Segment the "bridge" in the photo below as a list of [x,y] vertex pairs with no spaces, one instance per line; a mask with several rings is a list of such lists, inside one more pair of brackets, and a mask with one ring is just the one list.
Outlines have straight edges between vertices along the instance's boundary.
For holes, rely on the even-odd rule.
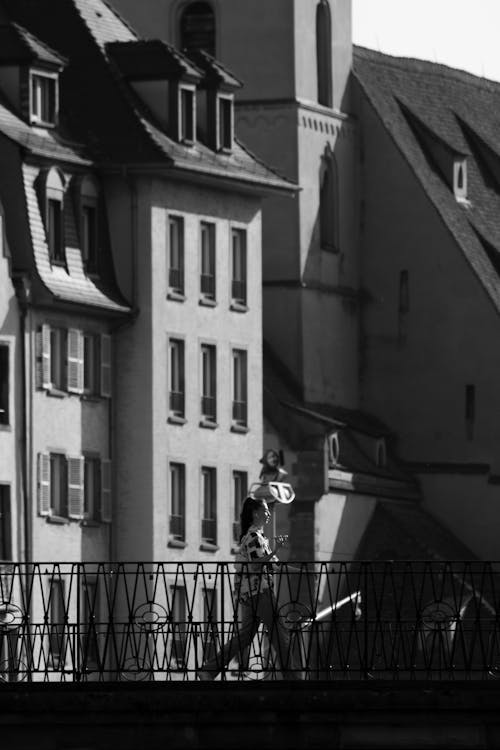
[[[265,628],[259,627],[250,643],[244,643],[227,664],[220,655],[224,644],[240,635],[239,586],[233,563],[59,563],[3,564],[0,575],[0,737],[19,748],[158,748],[307,748],[312,747],[373,748],[487,748],[500,746],[500,623],[497,613],[500,597],[499,565],[491,563],[422,561],[368,562],[284,562],[276,573],[262,572],[262,587],[272,579],[275,626],[285,630],[297,680],[290,680]],[[207,659],[217,660],[218,677],[210,683],[196,680]]]

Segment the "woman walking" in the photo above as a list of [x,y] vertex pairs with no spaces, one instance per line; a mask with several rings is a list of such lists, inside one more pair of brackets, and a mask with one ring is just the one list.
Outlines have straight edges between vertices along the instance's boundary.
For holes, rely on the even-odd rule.
[[283,537],[277,537],[275,549],[271,549],[268,538],[264,535],[264,527],[272,518],[266,500],[249,496],[244,502],[240,518],[241,528],[240,546],[236,561],[235,593],[237,602],[240,606],[241,620],[237,632],[216,656],[205,662],[197,677],[202,680],[213,680],[217,675],[236,655],[240,655],[240,663],[245,660],[245,655],[261,623],[266,627],[270,641],[275,650],[280,668],[286,679],[301,679],[300,673],[294,669],[289,633],[280,620],[277,610],[277,601],[274,592],[273,574],[278,562],[275,550],[284,543]]

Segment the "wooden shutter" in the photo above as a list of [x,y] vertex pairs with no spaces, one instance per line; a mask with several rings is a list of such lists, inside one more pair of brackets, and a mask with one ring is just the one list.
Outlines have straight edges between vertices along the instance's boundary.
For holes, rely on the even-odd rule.
[[84,344],[84,338],[82,332],[76,329],[69,329],[67,339],[67,391],[74,393],[83,393]]
[[112,486],[111,463],[110,459],[103,459],[101,462],[101,491],[100,514],[101,522],[110,523],[112,519]]
[[100,352],[101,357],[100,360],[100,395],[106,397],[111,397],[111,389],[112,385],[111,380],[111,336],[105,334],[101,334],[100,341],[101,341]]
[[80,519],[83,517],[84,495],[84,457],[68,457],[68,517],[74,519]]
[[38,453],[38,511],[40,515],[45,516],[50,515],[51,505],[51,494],[50,471],[50,454]]
[[51,380],[51,342],[50,325],[44,324],[37,333],[36,350],[37,357],[36,370],[36,384],[39,389],[50,389],[52,385]]

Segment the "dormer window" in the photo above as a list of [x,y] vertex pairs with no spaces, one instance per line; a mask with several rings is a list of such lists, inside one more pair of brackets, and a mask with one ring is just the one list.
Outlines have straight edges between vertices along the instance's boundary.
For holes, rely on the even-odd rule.
[[50,74],[37,71],[30,72],[30,119],[33,124],[37,124],[45,126],[54,126],[57,124],[58,102],[58,78],[57,74]]
[[226,96],[218,96],[218,149],[224,151],[231,151],[233,146],[233,98]]
[[179,140],[185,143],[190,144],[194,143],[195,137],[195,87],[188,87],[182,84],[179,88]]
[[78,191],[79,205],[77,206],[80,234],[80,241],[83,263],[87,272],[91,273],[97,271],[98,267],[99,233],[99,222],[98,203],[99,191],[97,181],[91,176],[87,175],[80,181]]
[[64,212],[65,181],[59,170],[54,167],[40,174],[38,187],[39,201],[45,228],[47,246],[50,262],[56,265],[65,264]]
[[455,159],[453,166],[453,178],[454,194],[457,201],[467,202],[467,164],[466,159]]

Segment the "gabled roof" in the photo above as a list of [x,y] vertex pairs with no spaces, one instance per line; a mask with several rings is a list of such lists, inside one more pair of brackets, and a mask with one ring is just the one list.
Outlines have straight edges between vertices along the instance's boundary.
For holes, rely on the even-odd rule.
[[189,53],[190,58],[194,61],[198,68],[204,71],[206,83],[210,85],[219,85],[228,89],[236,89],[242,87],[242,82],[238,79],[225,67],[208,53],[204,50],[196,50]]
[[67,64],[67,60],[49,47],[17,23],[0,24],[0,65],[15,62],[19,63],[37,61],[53,67],[60,68]]
[[171,78],[187,77],[197,81],[201,79],[202,73],[188,58],[180,53],[172,46],[161,40],[154,39],[150,40],[143,40],[112,42],[106,44],[106,51],[115,61],[124,77],[137,80],[163,80]]
[[[139,37],[104,0],[39,0],[34,4],[28,0],[2,0],[10,15],[68,57],[70,62],[61,78],[61,101],[68,128],[75,138],[88,146],[90,155],[103,166],[128,164],[138,168],[167,169],[180,179],[184,173],[204,179],[223,178],[233,186],[239,185],[265,192],[269,190],[294,191],[297,187],[258,160],[237,143],[232,154],[217,153],[200,143],[189,146],[172,140],[160,127],[147,108],[120,73],[111,52],[116,53],[115,43],[128,43],[132,50]],[[158,53],[158,44],[151,47],[145,47]],[[185,58],[177,52],[179,60]]]
[[[419,60],[394,57],[362,48],[354,47],[354,75],[367,98],[378,114],[382,123],[409,164],[498,311],[500,312],[500,278],[479,237],[483,237],[500,253],[500,185],[486,175],[480,152],[482,141],[490,148],[489,158],[500,161],[500,84],[442,65]],[[429,159],[409,122],[413,116],[441,143],[445,143],[453,153],[467,155],[468,203],[457,202],[451,190]]]

